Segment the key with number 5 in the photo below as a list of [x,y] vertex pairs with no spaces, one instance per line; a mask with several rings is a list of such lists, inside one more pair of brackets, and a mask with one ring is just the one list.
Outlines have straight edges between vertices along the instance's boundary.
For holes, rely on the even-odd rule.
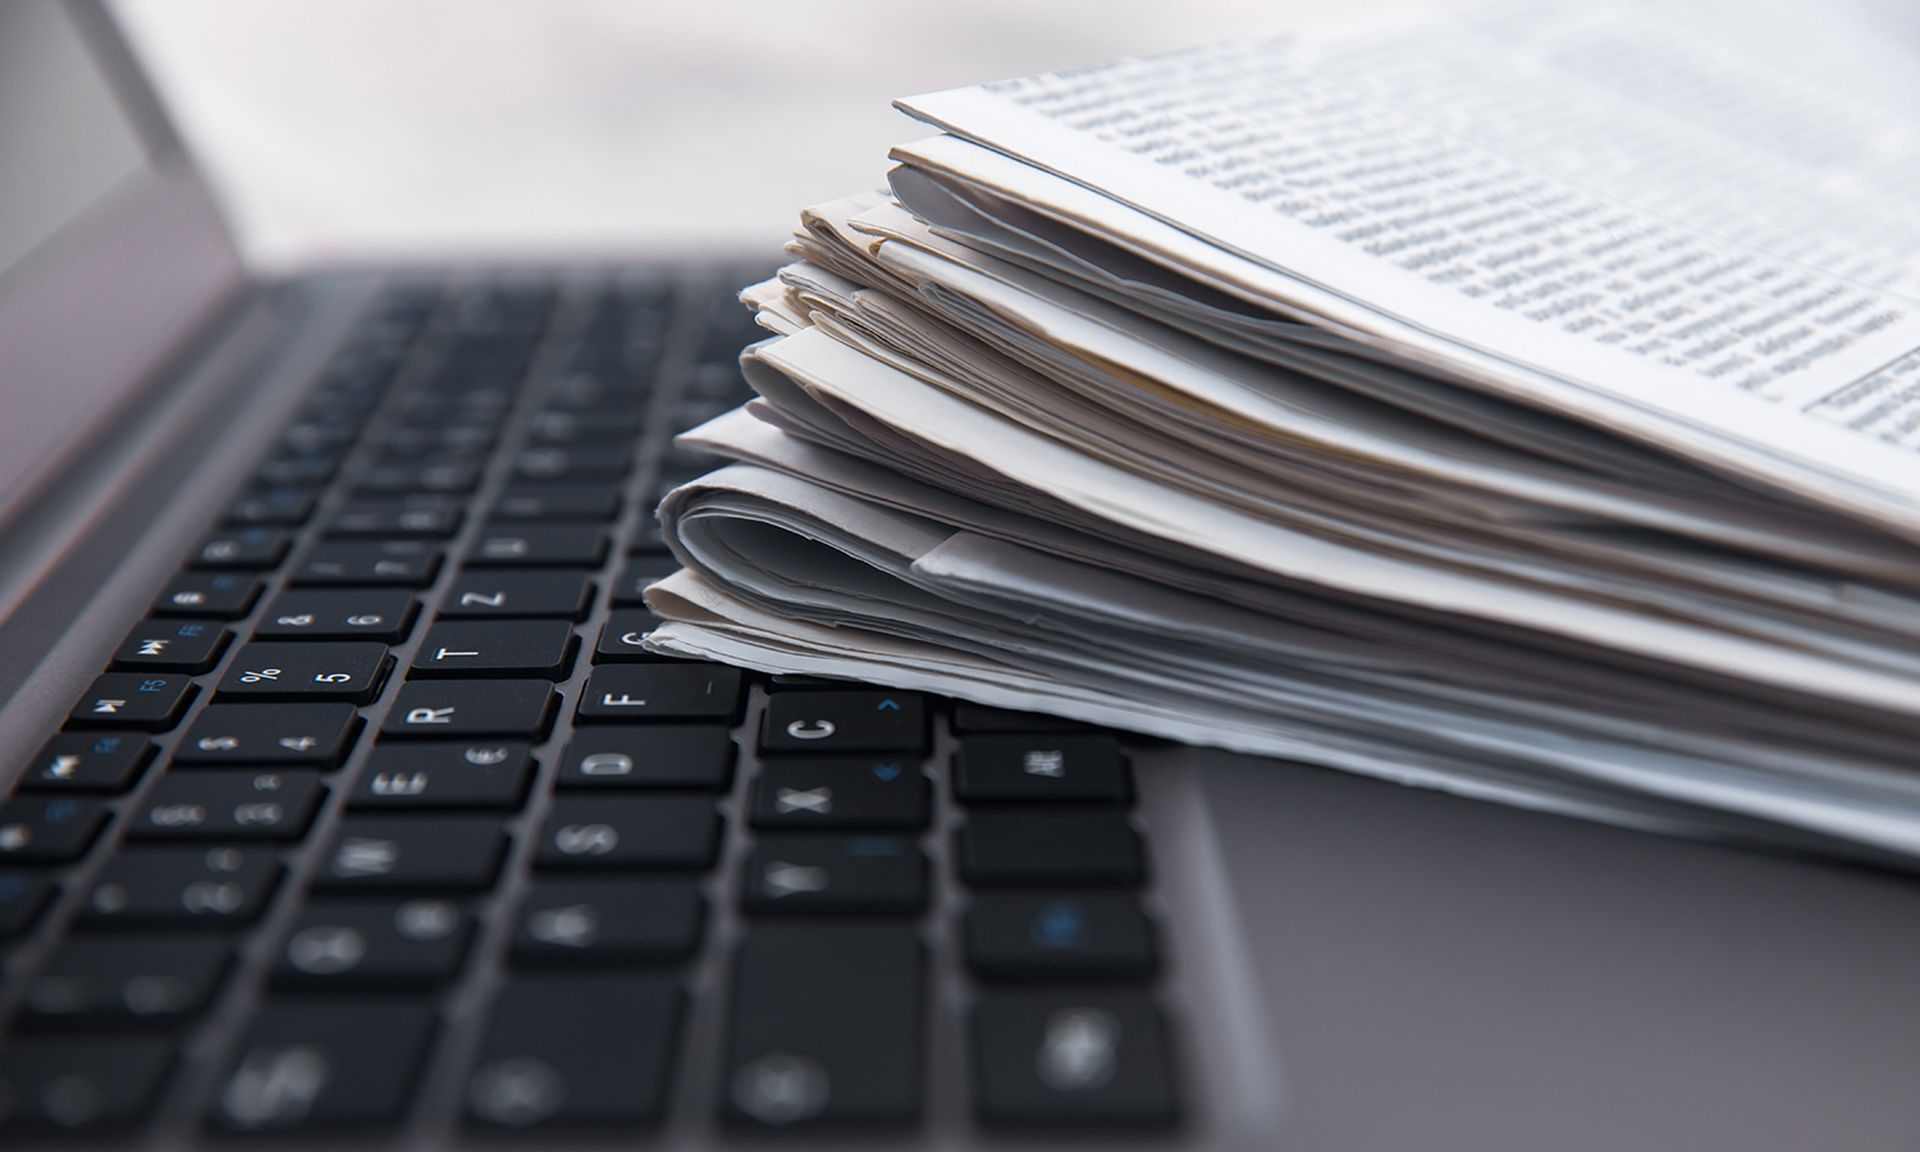
[[295,643],[255,642],[243,647],[219,684],[217,695],[222,701],[343,701],[359,704],[373,699],[391,663],[386,646],[375,642],[325,643]]

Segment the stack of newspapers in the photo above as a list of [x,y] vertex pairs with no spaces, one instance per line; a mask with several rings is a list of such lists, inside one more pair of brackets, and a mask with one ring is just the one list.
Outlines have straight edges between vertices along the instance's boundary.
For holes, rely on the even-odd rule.
[[1920,23],[1900,4],[1759,9],[1732,3],[1491,7],[1193,50],[911,98],[898,106],[940,132],[894,150],[885,190],[807,209],[778,276],[742,296],[772,336],[743,354],[756,399],[681,438],[732,462],[670,494],[660,514],[683,570],[652,588],[655,650],[777,672],[849,677],[1672,832],[1775,840],[1892,860],[1920,856],[1920,74]]

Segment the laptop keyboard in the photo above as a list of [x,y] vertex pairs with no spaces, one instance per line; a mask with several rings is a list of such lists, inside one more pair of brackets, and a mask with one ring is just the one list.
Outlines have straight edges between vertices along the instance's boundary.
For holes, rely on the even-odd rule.
[[[0,803],[0,1136],[118,1131],[172,1142],[204,1132],[298,1132],[343,1126],[417,1140],[570,1127],[624,1134],[708,1123],[779,1132],[842,1124],[908,1132],[931,1123],[930,1080],[964,1083],[964,1126],[1151,1130],[1179,1115],[1173,1041],[1156,993],[1166,945],[1142,897],[1149,866],[1126,756],[1113,736],[1060,721],[841,683],[771,678],[649,655],[642,588],[674,568],[651,512],[661,494],[707,467],[669,438],[744,399],[736,352],[757,335],[731,294],[746,272],[707,279],[630,276],[589,287],[524,279],[400,285],[373,305],[215,528],[183,546],[184,563]],[[958,1036],[962,1058],[940,1056],[939,1035]]]

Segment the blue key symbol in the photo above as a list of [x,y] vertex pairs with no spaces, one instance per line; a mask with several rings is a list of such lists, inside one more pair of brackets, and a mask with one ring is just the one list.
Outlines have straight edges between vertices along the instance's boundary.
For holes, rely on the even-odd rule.
[[111,754],[117,751],[121,743],[121,738],[116,736],[108,736],[97,739],[93,745],[93,751],[98,754]]
[[195,623],[181,624],[177,630],[177,635],[183,637],[194,637],[200,635],[204,630],[204,625]]
[[898,778],[903,772],[902,766],[897,762],[874,763],[871,768],[872,775],[877,779],[883,782],[890,782]]
[[49,805],[44,811],[44,820],[50,824],[63,824],[69,822],[77,815],[78,807],[70,800]]
[[1043,906],[1035,915],[1030,926],[1030,936],[1037,946],[1048,949],[1076,949],[1084,945],[1087,929],[1085,911],[1080,905],[1068,902],[1054,902]]
[[866,857],[890,857],[900,855],[902,848],[899,838],[887,836],[865,836],[852,838],[847,844],[848,855]]
[[885,698],[876,705],[876,711],[880,712],[889,711],[897,712],[901,710],[901,705],[895,700],[891,698]]
[[137,690],[142,693],[154,693],[162,691],[167,687],[167,681],[163,679],[149,679],[141,682]]

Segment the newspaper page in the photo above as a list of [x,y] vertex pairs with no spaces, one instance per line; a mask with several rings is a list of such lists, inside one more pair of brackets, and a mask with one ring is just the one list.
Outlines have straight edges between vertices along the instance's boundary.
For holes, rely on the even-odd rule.
[[1915,535],[1920,530],[1920,217],[1916,217],[1920,83],[1910,63],[1914,24],[1895,4],[1837,3],[1756,16],[1744,5],[1709,3],[1514,7],[1178,53],[916,97],[902,107],[952,132],[1024,161],[1036,176],[1094,191],[1122,209],[1101,223],[1122,232],[1128,216],[1203,241],[1221,259],[1280,273],[1301,298],[1344,301],[1340,322],[1507,370],[1475,374],[1508,394],[1667,444]]

